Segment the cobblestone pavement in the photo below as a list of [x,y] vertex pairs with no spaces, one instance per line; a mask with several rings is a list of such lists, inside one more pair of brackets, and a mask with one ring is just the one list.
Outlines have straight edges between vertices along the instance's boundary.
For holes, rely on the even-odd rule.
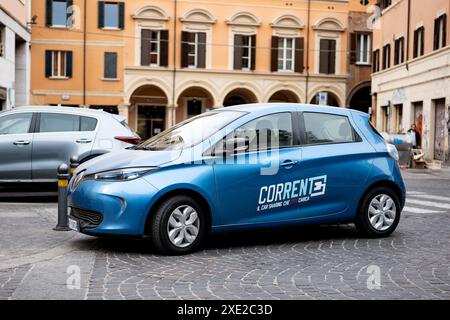
[[[194,254],[178,257],[158,256],[146,241],[117,240],[80,237],[69,239],[64,241],[80,253],[94,251],[83,298],[92,299],[450,299],[450,180],[412,176],[406,179],[409,192],[408,201],[398,229],[391,237],[384,239],[366,239],[358,237],[353,226],[331,226],[223,235],[210,237],[205,248]],[[14,288],[27,282],[26,274],[31,272],[35,264],[31,263],[0,271],[0,299],[10,298],[20,299]],[[375,282],[379,270],[380,283]],[[0,265],[3,258],[0,249]],[[4,209],[0,203],[0,213]]]

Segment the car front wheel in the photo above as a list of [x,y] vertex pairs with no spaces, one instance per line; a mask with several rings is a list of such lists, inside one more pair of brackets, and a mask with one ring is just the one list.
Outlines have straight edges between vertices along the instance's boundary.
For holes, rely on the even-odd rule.
[[170,254],[184,254],[189,253],[196,249],[202,241],[206,230],[206,222],[202,208],[194,199],[186,196],[176,196],[166,200],[158,207],[152,220],[151,232],[151,236],[153,243],[158,251]]
[[358,210],[355,222],[355,226],[363,235],[374,238],[379,238],[386,237],[393,233],[397,227],[400,219],[401,207],[398,197],[391,189],[384,187],[377,187],[367,193],[364,197]]

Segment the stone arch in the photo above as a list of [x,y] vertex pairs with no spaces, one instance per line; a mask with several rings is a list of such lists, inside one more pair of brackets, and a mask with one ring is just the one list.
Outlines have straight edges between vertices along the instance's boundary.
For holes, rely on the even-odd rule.
[[215,102],[213,94],[209,89],[204,86],[198,85],[193,82],[190,86],[186,86],[179,94],[177,97],[176,120],[177,123],[183,121],[188,118],[198,115],[215,107]]
[[268,102],[270,103],[274,102],[281,103],[300,103],[300,99],[298,95],[294,92],[288,89],[283,89],[275,92],[269,97]]
[[216,89],[213,85],[206,81],[193,81],[189,80],[184,82],[176,89],[176,93],[175,96],[177,100],[179,99],[183,92],[192,87],[197,87],[202,89],[210,94],[213,101],[213,107],[216,107],[219,102],[219,99],[218,94]]
[[251,101],[256,100],[256,102],[262,101],[260,92],[259,88],[254,85],[253,83],[247,82],[241,81],[243,82],[234,82],[230,84],[223,87],[223,90],[220,91],[224,94],[222,94],[219,101],[221,102],[221,106],[225,105],[223,103],[228,94],[234,90],[239,89],[245,90],[249,92],[251,92],[255,99],[251,99],[253,100]]
[[227,94],[224,96],[222,105],[226,107],[229,106],[238,105],[243,104],[258,103],[258,98],[254,91],[253,92],[250,88],[244,87],[236,87],[232,89],[227,91],[226,90]]
[[316,97],[319,92],[327,92],[332,95],[332,96],[336,101],[338,105],[336,106],[339,107],[343,107],[345,103],[343,99],[342,100],[342,95],[340,95],[338,90],[336,90],[333,88],[318,88],[311,92],[314,92],[314,94],[310,96],[311,104],[316,104],[315,101]]
[[364,81],[355,86],[350,92],[347,99],[347,104],[349,108],[363,112],[368,113],[372,103],[371,90],[371,81]]
[[205,9],[196,8],[198,9],[194,9],[190,10],[183,15],[184,16],[180,18],[180,21],[184,22],[193,23],[205,23],[212,24],[216,23],[217,19],[216,18],[212,13]]
[[276,84],[268,88],[267,93],[264,97],[262,101],[267,102],[269,102],[272,96],[278,92],[283,91],[287,92],[291,92],[296,98],[296,102],[301,103],[302,100],[304,96],[304,91],[300,88],[297,86],[293,84]]
[[228,25],[236,25],[253,26],[257,26],[261,25],[261,21],[257,16],[252,13],[248,12],[240,12],[235,14],[226,21]]
[[146,85],[160,88],[164,93],[168,99],[169,102],[170,100],[171,95],[169,94],[171,90],[170,86],[163,81],[159,79],[155,78],[139,78],[128,86],[125,91],[125,98],[124,100],[125,104],[130,104],[131,97],[136,90],[141,87]]

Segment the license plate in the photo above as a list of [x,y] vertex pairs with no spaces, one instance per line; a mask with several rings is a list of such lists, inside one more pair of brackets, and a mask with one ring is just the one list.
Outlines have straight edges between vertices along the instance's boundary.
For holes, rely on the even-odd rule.
[[69,228],[72,230],[79,232],[79,222],[75,220],[69,218]]

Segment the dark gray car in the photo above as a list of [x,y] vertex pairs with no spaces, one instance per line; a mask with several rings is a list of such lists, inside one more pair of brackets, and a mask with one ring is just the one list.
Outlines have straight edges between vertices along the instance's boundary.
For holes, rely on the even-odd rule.
[[103,111],[81,108],[32,106],[18,108],[0,113],[0,183],[23,182],[51,182],[56,181],[56,168],[62,163],[69,163],[71,157],[76,155],[83,162],[103,154],[135,145],[140,142],[140,138],[126,125],[124,117],[107,113]]

